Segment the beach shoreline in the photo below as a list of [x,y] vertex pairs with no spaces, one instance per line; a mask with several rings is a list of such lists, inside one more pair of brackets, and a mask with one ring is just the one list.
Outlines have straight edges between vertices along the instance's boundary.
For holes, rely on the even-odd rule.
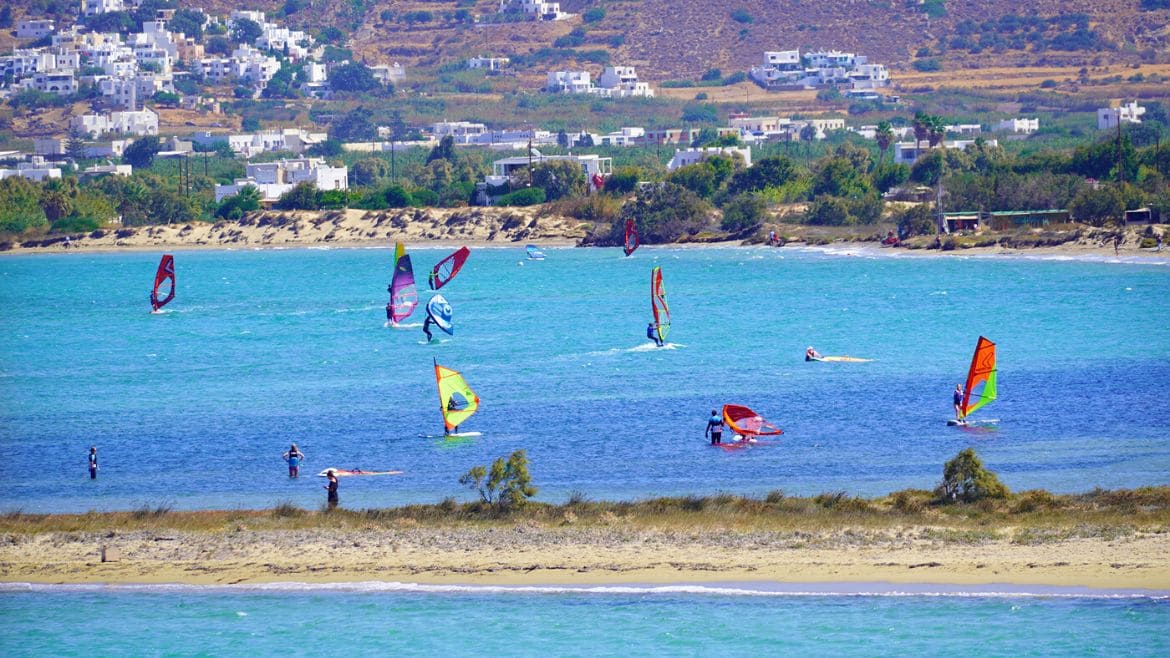
[[825,588],[846,587],[848,583],[885,584],[891,587],[946,586],[960,588],[1002,586],[1013,588],[1081,587],[1102,590],[1170,590],[1170,536],[1160,527],[1121,536],[1069,537],[1029,544],[1007,536],[974,540],[947,538],[945,530],[927,526],[894,526],[878,530],[848,527],[805,531],[747,531],[705,528],[682,530],[658,528],[548,526],[522,522],[511,525],[422,526],[403,522],[396,527],[320,528],[252,531],[242,523],[224,532],[152,530],[7,534],[0,549],[0,583],[252,585],[297,582],[313,584],[392,582],[438,585],[595,587],[599,586],[739,583],[812,584]]

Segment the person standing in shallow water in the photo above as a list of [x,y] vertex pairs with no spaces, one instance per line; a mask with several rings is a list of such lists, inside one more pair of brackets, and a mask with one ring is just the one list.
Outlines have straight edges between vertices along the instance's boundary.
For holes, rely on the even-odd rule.
[[299,478],[299,463],[305,459],[305,455],[301,452],[294,442],[288,451],[284,452],[283,457],[288,464],[289,478]]
[[90,478],[95,480],[97,474],[98,466],[96,446],[91,446],[88,456],[88,467]]
[[328,484],[323,487],[327,490],[327,504],[329,509],[335,509],[338,505],[339,501],[338,490],[338,480],[336,475],[332,469],[327,471]]
[[711,412],[711,416],[708,420],[705,435],[710,437],[710,441],[711,445],[721,445],[721,438],[723,430],[723,421],[721,417],[714,408]]

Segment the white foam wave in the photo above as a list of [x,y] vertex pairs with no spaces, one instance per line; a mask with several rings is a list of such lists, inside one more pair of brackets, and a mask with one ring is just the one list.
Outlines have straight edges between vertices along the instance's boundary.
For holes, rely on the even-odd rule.
[[297,592],[462,594],[675,596],[682,595],[714,597],[798,597],[975,598],[1148,599],[1158,601],[1170,601],[1170,590],[1118,589],[1104,590],[1082,587],[1007,585],[970,586],[966,585],[866,583],[776,583],[643,585],[639,584],[582,586],[558,585],[467,585],[372,581],[339,583],[310,583],[290,581],[269,583],[213,585],[167,584],[50,584],[17,582],[0,584],[0,593],[37,592],[50,593],[58,592],[227,593]]

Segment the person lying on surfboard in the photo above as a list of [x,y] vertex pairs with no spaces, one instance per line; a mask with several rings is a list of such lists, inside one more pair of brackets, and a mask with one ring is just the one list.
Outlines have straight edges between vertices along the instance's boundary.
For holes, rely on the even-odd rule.
[[819,359],[823,357],[811,346],[806,348],[805,359],[807,361],[811,361],[815,359]]

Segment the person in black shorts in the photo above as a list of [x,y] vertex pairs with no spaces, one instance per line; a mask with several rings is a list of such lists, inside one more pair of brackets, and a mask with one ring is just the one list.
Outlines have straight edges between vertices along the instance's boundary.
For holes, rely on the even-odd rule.
[[722,417],[713,409],[711,412],[711,416],[708,421],[705,432],[705,436],[709,436],[711,445],[720,445],[724,425]]
[[956,420],[962,420],[962,416],[961,407],[964,395],[964,391],[961,384],[956,384],[956,385],[953,395],[953,402],[955,413]]
[[338,489],[338,482],[337,477],[332,469],[327,471],[328,484],[324,487],[327,491],[327,507],[331,510],[337,507],[339,502]]
[[96,446],[91,446],[88,456],[88,466],[89,474],[91,479],[96,479],[98,466]]

